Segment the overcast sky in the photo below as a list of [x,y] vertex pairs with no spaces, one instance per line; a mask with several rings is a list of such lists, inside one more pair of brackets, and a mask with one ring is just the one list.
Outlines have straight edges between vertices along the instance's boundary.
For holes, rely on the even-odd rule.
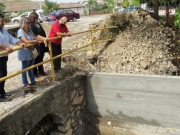
[[[59,3],[63,2],[64,3],[75,2],[82,1],[80,0],[49,0],[51,1]],[[34,1],[45,1],[43,0],[31,0]]]

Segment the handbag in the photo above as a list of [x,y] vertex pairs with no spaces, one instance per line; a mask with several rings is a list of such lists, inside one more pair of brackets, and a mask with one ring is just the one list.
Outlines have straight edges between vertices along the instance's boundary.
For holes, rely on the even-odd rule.
[[39,55],[37,50],[36,47],[31,51],[30,51],[32,55],[33,60],[34,59]]

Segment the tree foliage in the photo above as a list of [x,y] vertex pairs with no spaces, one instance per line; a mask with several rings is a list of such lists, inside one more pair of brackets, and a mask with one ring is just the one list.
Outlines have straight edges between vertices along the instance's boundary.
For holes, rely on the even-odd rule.
[[4,11],[5,7],[6,6],[2,3],[0,3],[0,13],[2,13]]
[[179,8],[176,10],[175,17],[174,25],[178,27],[179,29],[180,27],[180,8]]
[[53,2],[48,0],[44,0],[45,6],[42,7],[42,8],[44,12],[44,14],[49,14],[49,13],[54,11],[54,10],[58,9],[59,6],[60,5],[56,3],[58,2]]
[[97,4],[96,6],[94,5],[93,4],[92,9],[93,11],[104,10],[108,9],[108,4]]
[[131,3],[127,0],[124,0],[122,4],[122,7],[125,8],[129,6],[130,4]]
[[[177,6],[179,2],[179,0],[158,0],[158,2],[165,5],[165,4],[169,4],[173,6],[173,7],[177,7]],[[154,0],[140,0],[138,1],[142,4],[143,3],[147,3],[154,2]]]
[[10,22],[11,20],[11,16],[9,12],[8,14],[6,14],[4,18],[6,23]]
[[138,0],[130,0],[132,1],[132,5],[135,6],[140,6],[140,1]]
[[97,5],[97,1],[95,0],[88,0],[88,6],[91,11],[94,5],[95,7]]
[[130,6],[128,5],[136,6],[140,6],[140,2],[141,4],[140,0],[123,0],[122,6],[125,7]]
[[160,3],[165,4],[178,4],[179,0],[158,0]]
[[107,2],[107,4],[108,10],[112,10],[114,7],[114,3],[115,5],[114,0],[105,0],[103,1]]
[[114,6],[114,1],[112,0],[103,0],[106,2],[103,4],[99,4],[98,5],[97,0],[88,0],[88,6],[90,10],[97,10],[95,11],[100,10],[106,9],[111,10],[112,10]]

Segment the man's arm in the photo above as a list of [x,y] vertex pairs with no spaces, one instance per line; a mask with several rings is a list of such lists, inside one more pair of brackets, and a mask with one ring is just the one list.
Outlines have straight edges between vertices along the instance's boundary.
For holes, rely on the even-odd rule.
[[68,36],[72,36],[72,33],[69,32],[65,33],[57,32],[56,35],[59,36],[64,37]]
[[54,23],[51,28],[54,32],[54,34],[56,34],[58,36],[64,37],[68,36],[72,36],[72,34],[71,33],[67,33],[68,31],[67,27],[65,25],[65,32],[61,33],[63,32],[60,32],[59,25],[60,24]]
[[[12,51],[14,50],[10,47],[6,47],[8,46],[2,45],[0,43],[0,50],[4,50],[10,53],[14,52]],[[18,45],[24,47],[25,47],[25,44],[18,41],[17,43],[16,41],[16,45]]]
[[0,50],[5,50],[9,52],[9,53],[13,52],[12,48],[8,47],[4,45],[0,45]]

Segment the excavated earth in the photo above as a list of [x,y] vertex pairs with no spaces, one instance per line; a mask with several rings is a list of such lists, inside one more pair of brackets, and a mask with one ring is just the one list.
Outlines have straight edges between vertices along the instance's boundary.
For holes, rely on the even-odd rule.
[[[104,19],[96,23],[91,24],[88,28],[93,29],[100,28],[108,26],[117,26],[117,28],[108,29],[104,30],[97,31],[93,31],[93,42],[105,39],[112,39],[114,40],[109,42],[103,43],[99,43],[94,45],[94,55],[92,55],[90,47],[83,50],[64,57],[63,60],[66,64],[70,64],[76,66],[77,64],[79,68],[83,70],[103,72],[131,73],[136,74],[174,75],[178,75],[179,71],[180,57],[180,52],[178,40],[179,38],[178,30],[176,28],[170,27],[165,26],[151,17],[146,11],[141,11],[133,13],[119,13],[111,15]],[[73,46],[80,47],[84,45],[89,44],[89,33],[76,40],[77,41],[73,41]]]
[[[78,69],[89,71],[105,72],[110,73],[110,72],[121,73],[144,74],[165,75],[170,76],[174,75],[179,76],[180,53],[179,42],[178,44],[179,36],[179,30],[173,27],[168,27],[162,24],[154,19],[145,11],[139,11],[132,13],[119,13],[111,15],[104,19],[96,23],[91,24],[88,29],[93,29],[100,28],[108,26],[117,26],[117,28],[102,30],[93,32],[93,42],[106,39],[113,39],[112,41],[104,43],[96,43],[94,46],[94,55],[92,55],[90,47],[84,49],[80,51],[67,56],[63,57],[64,64],[68,64],[79,67]],[[107,124],[110,120],[114,125],[113,127],[118,127],[118,125],[122,125],[122,122],[110,119],[111,118],[100,118],[89,113],[87,111],[84,120],[84,126],[79,128],[78,135],[106,135],[111,133],[104,132],[111,127]],[[82,36],[78,40],[73,41],[74,48],[81,47],[90,43],[89,39],[90,37],[89,33]],[[147,131],[143,133],[136,133],[139,134],[154,134],[153,132],[158,129],[152,127],[146,127],[150,130],[154,128],[154,131]],[[123,135],[135,135],[124,128],[121,133]],[[173,134],[175,131],[166,130],[165,134]],[[107,128],[103,130],[104,134],[100,129],[103,125]],[[65,45],[69,46],[72,42],[69,42]],[[165,129],[159,129],[159,132],[163,131]],[[112,129],[111,134],[116,134],[114,133]]]

